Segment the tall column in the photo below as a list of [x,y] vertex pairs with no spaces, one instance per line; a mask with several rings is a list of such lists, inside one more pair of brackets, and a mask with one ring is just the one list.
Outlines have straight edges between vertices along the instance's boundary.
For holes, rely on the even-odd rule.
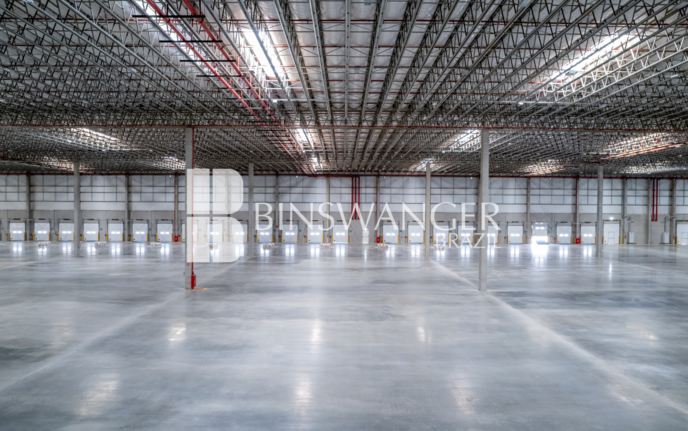
[[481,134],[480,165],[479,193],[480,211],[479,209],[480,218],[477,222],[478,224],[479,232],[482,236],[479,260],[479,291],[487,291],[487,259],[488,255],[487,244],[487,226],[484,219],[485,212],[482,208],[484,204],[488,203],[489,195],[489,130],[482,129]]
[[627,242],[626,235],[627,237],[626,230],[627,204],[627,178],[622,178],[622,210],[621,227],[620,225],[621,231],[621,244],[626,244]]
[[31,176],[27,172],[26,179],[26,193],[27,215],[27,224],[26,222],[27,236],[28,240],[33,240],[33,234],[32,236],[33,231],[32,226],[35,226],[33,218],[31,199]]
[[[329,177],[327,177],[326,180],[326,202],[328,203],[326,206],[326,213],[329,217],[330,213],[330,206],[329,204],[331,196],[330,195],[330,186],[331,186]],[[328,230],[326,238],[327,238],[326,242],[328,243],[332,243],[332,239],[333,227],[331,226],[326,226],[328,227],[332,227],[332,229]],[[328,218],[328,223],[330,222]]]
[[281,226],[279,218],[279,200],[280,202],[279,193],[279,174],[280,173],[276,172],[275,179],[275,195],[274,218],[274,224],[276,227],[276,235],[274,239],[275,242],[279,242],[280,238],[280,234],[282,226]]
[[178,224],[179,218],[178,219],[179,196],[179,192],[178,175],[174,174],[174,195],[173,228],[173,236],[179,236],[178,228]]
[[670,224],[670,244],[677,244],[676,235],[676,212],[677,190],[677,179],[672,179],[671,191],[670,216],[669,222]]
[[80,162],[74,162],[74,185],[73,189],[74,193],[74,227],[73,231],[74,235],[73,252],[73,256],[80,256],[81,238],[81,212],[80,179]]
[[579,201],[580,201],[579,186],[580,179],[581,178],[577,177],[575,183],[575,217],[574,234],[574,238],[578,239],[580,236],[580,226]]
[[[379,207],[379,173],[376,177],[376,188],[375,209],[375,214],[376,226],[377,224],[378,215]],[[377,242],[377,238],[381,237],[379,230],[379,226],[377,226],[377,228],[375,232],[375,242]]]
[[131,241],[131,232],[132,228],[131,221],[131,206],[130,179],[130,175],[126,174],[125,177],[125,208],[124,223],[125,241]]
[[431,163],[427,161],[425,166],[426,170],[425,197],[425,235],[424,239],[425,253],[425,258],[428,259],[430,258],[430,239],[432,232],[431,219],[430,221],[431,207]]
[[646,238],[646,244],[651,244],[651,240],[652,238],[651,234],[652,226],[652,220],[653,198],[654,197],[653,182],[655,180],[647,179],[647,197],[648,201],[647,212]]
[[604,230],[603,213],[603,204],[604,198],[603,194],[604,186],[604,169],[602,165],[598,165],[597,186],[597,207],[596,246],[596,258],[602,258],[602,250]]
[[254,167],[253,163],[249,163],[248,170],[249,170],[248,177],[248,218],[249,216],[248,225],[249,236],[248,239],[248,244],[249,252],[248,254],[251,258],[253,255],[253,245],[255,241],[255,233],[254,206],[254,186],[253,188]]
[[186,164],[185,195],[186,231],[182,234],[186,237],[185,252],[185,289],[193,289],[192,283],[193,267],[192,257],[193,251],[194,235],[187,235],[188,232],[193,232],[193,178],[189,171],[194,168],[194,128],[185,128],[185,160]]
[[531,179],[529,176],[527,179],[526,202],[526,242],[529,243],[531,242],[532,234],[531,211]]

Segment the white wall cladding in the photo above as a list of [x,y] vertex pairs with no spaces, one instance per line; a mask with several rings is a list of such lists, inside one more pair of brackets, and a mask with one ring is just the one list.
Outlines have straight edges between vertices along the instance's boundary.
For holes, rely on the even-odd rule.
[[[130,191],[133,211],[172,211],[174,204],[174,177],[169,175],[130,175]],[[575,178],[531,178],[531,213],[573,213],[575,209]],[[82,175],[81,180],[82,210],[123,210],[126,193],[124,175]],[[31,175],[31,188],[34,210],[73,210],[73,177],[69,175]],[[403,202],[414,212],[421,212],[425,197],[425,177],[379,176],[379,203],[388,202],[392,212],[401,212]],[[293,202],[299,211],[309,211],[312,202],[315,213],[326,198],[326,179],[297,176],[279,176],[279,202]],[[432,177],[432,203],[449,202],[456,204],[477,202],[478,177]],[[527,178],[490,178],[491,201],[500,204],[500,213],[525,213]],[[26,175],[0,174],[0,210],[25,210]],[[629,214],[646,214],[648,202],[648,179],[627,179],[627,205]],[[579,181],[579,210],[582,215],[596,213],[597,191],[597,179],[582,177]],[[620,213],[622,202],[622,179],[604,179],[604,200],[606,213]],[[275,175],[256,175],[254,184],[255,202],[275,203],[276,181]],[[341,203],[344,210],[349,211],[351,200],[351,177],[332,177],[331,182],[331,202]],[[363,211],[368,211],[376,196],[376,176],[361,177],[360,197]],[[688,214],[688,180],[677,180],[677,214]],[[660,180],[659,214],[668,214],[671,200],[671,180]],[[185,201],[185,177],[179,176],[179,202]],[[247,211],[248,191],[248,177],[244,176],[244,204],[240,211]],[[444,206],[438,212],[454,213],[450,206]],[[179,210],[184,211],[184,204],[180,203]]]
[[0,210],[26,210],[26,175],[0,175]]

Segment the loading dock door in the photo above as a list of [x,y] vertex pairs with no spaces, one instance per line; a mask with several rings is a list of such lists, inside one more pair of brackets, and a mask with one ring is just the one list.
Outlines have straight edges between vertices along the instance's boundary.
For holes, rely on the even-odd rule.
[[124,238],[123,222],[108,222],[108,241],[113,242],[123,242]]
[[620,230],[620,226],[618,222],[604,222],[604,244],[614,245],[618,245],[619,243]]
[[557,225],[557,233],[556,244],[572,244],[572,227],[564,225]]
[[240,244],[247,243],[247,227],[246,223],[240,222],[242,223],[232,223],[231,226],[232,231],[231,232],[231,242],[233,243]]
[[308,243],[323,243],[323,223],[313,223],[312,227],[308,227]]
[[288,243],[293,244],[298,243],[298,223],[287,223],[282,226],[282,243]]
[[257,243],[271,243],[273,242],[272,238],[272,234],[271,230],[261,230],[257,231]]
[[499,230],[490,224],[488,226],[488,230],[487,235],[488,245],[494,245],[499,244]]
[[537,223],[532,225],[532,243],[549,243],[548,225],[547,223]]
[[132,236],[132,242],[148,242],[148,226],[147,222],[134,222],[132,228],[133,233]]
[[389,223],[390,224],[383,224],[383,238],[382,242],[390,244],[399,244],[399,235],[397,230],[393,224]]
[[407,242],[410,244],[424,244],[424,232],[423,227],[415,223],[409,223],[407,233]]
[[345,244],[349,242],[349,236],[348,231],[345,225],[341,222],[335,224],[333,230],[333,243],[338,244]]
[[209,230],[208,241],[210,243],[219,243],[223,242],[223,224],[220,222],[211,222],[209,226]]
[[50,241],[50,223],[46,222],[36,222],[34,227],[35,231],[35,241]]
[[596,236],[596,231],[595,233],[596,227],[594,226],[588,226],[585,225],[581,226],[581,244],[595,244]]
[[437,226],[433,226],[433,243],[438,244],[447,244],[449,240],[449,235],[450,231],[449,229],[449,225],[444,223],[438,223]]
[[184,223],[182,223],[181,228],[181,241],[184,242],[185,242],[186,234],[186,224]]
[[462,244],[472,244],[474,239],[474,227],[472,226],[464,226],[459,228],[459,243]]
[[507,238],[509,244],[523,244],[523,225],[509,225],[507,229]]
[[84,222],[83,235],[84,241],[88,241],[95,242],[99,240],[99,224],[92,222]]
[[60,222],[59,227],[58,234],[59,232],[58,241],[74,241],[74,222]]
[[26,231],[25,222],[9,222],[9,241],[26,241],[25,233]]
[[677,223],[677,227],[676,231],[677,235],[677,239],[676,240],[678,245],[688,246],[688,223]]
[[157,240],[160,242],[173,242],[173,224],[169,223],[157,223]]

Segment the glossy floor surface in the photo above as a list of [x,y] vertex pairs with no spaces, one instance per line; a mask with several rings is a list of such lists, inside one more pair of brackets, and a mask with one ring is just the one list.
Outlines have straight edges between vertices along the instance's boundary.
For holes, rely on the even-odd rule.
[[607,246],[604,259],[595,259],[592,246],[513,246],[490,250],[489,293],[476,291],[478,252],[467,247],[434,251],[427,262],[420,246],[393,246],[384,251],[371,246],[340,246],[330,249],[304,245],[284,245],[234,263],[196,265],[200,291],[184,291],[181,245],[110,244],[107,248],[84,247],[84,257],[70,257],[71,244],[55,244],[42,251],[33,243],[1,243],[0,253],[0,430],[99,430],[104,429],[215,430],[686,430],[688,421],[688,247]]

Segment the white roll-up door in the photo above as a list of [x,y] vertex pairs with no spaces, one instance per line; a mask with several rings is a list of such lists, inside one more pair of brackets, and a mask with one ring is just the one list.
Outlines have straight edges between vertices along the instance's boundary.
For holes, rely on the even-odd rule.
[[509,244],[523,244],[523,225],[509,225],[507,231],[507,238]]
[[99,240],[99,224],[96,222],[84,222],[83,229],[83,237],[85,241],[95,242]]
[[25,241],[26,239],[25,235],[26,231],[26,227],[25,222],[9,222],[9,237],[10,241]]
[[50,241],[50,222],[36,222],[34,226],[35,240],[38,241]]
[[572,227],[565,225],[557,225],[557,244],[572,244]]
[[420,244],[424,243],[424,228],[416,223],[409,223],[407,233],[407,242],[410,244]]
[[173,242],[174,231],[173,230],[173,224],[169,223],[157,223],[157,240],[160,242]]
[[308,229],[308,243],[323,243],[323,223],[318,223],[314,222]]
[[582,225],[581,228],[581,244],[595,244],[596,238],[596,227],[593,225]]
[[282,226],[282,243],[288,243],[293,244],[298,242],[298,223],[287,223]]
[[459,244],[472,244],[474,240],[474,226],[460,226],[458,231],[459,239]]
[[383,237],[382,242],[390,244],[399,244],[399,235],[398,231],[395,226],[390,223],[385,223],[387,224],[383,224]]
[[107,240],[110,242],[122,242],[124,239],[124,233],[123,222],[108,222],[108,235]]
[[134,222],[132,225],[132,232],[133,242],[148,242],[148,222]]
[[58,231],[59,235],[59,241],[74,241],[74,222],[60,222]]
[[346,227],[343,223],[339,222],[334,225],[333,232],[333,243],[338,244],[345,244],[349,242],[349,236],[348,231]]

